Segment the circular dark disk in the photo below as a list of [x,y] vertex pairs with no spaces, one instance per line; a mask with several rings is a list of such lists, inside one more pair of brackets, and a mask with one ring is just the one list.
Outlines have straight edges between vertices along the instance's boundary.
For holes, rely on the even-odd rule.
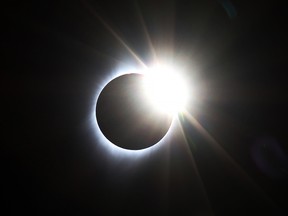
[[158,112],[150,105],[145,97],[141,83],[143,82],[144,76],[140,74],[133,73],[120,76],[109,82],[103,89],[98,98],[96,106],[96,117],[100,129],[106,138],[114,144],[122,148],[134,150],[144,149],[153,145],[160,141],[167,132],[172,122],[172,115]]

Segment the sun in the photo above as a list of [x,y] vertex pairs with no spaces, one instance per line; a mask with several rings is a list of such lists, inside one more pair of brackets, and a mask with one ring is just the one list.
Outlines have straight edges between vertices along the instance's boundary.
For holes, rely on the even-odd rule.
[[148,102],[158,111],[168,114],[175,115],[184,110],[186,105],[189,98],[188,91],[188,86],[183,77],[181,77],[179,71],[170,66],[158,65],[148,69],[144,74],[144,80],[143,84],[144,92]]

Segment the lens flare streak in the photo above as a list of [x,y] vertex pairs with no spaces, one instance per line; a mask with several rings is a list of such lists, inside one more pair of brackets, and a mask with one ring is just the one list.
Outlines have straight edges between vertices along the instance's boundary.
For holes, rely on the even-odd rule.
[[201,134],[206,138],[208,142],[216,151],[216,152],[220,154],[222,158],[227,160],[238,172],[241,176],[241,178],[242,178],[248,182],[256,188],[258,192],[262,194],[262,195],[266,200],[275,205],[275,204],[268,195],[264,192],[260,186],[255,183],[255,182],[243,169],[221,146],[201,125],[189,112],[185,111],[184,110],[183,114],[187,119],[198,131]]

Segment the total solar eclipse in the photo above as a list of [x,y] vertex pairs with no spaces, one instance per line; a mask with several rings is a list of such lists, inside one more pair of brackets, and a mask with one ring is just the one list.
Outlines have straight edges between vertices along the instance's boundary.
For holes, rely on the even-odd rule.
[[166,69],[164,74],[158,67],[156,71],[151,69],[145,73],[134,73],[126,74],[116,77],[106,84],[100,93],[96,105],[96,119],[101,132],[113,144],[124,149],[135,150],[145,149],[154,145],[162,139],[168,131],[176,114],[182,107],[187,96],[183,91],[184,86],[177,77],[173,75]]

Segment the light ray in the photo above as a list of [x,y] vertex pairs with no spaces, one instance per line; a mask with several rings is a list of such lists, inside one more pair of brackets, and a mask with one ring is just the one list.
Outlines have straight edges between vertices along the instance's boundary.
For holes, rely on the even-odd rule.
[[139,64],[145,68],[147,68],[146,64],[140,59],[140,58],[125,42],[112,28],[99,14],[98,15],[94,9],[88,4],[86,0],[83,0],[83,1],[86,6],[94,16],[98,18],[98,19],[109,32],[115,37],[117,41],[121,43],[125,48],[136,60]]
[[178,127],[180,128],[181,134],[183,137],[185,141],[185,146],[190,159],[191,159],[191,163],[192,167],[196,173],[196,175],[200,184],[200,186],[203,191],[204,196],[209,207],[209,212],[210,210],[211,215],[214,215],[212,209],[211,204],[208,197],[206,189],[200,174],[198,169],[197,164],[193,155],[193,153],[190,147],[189,148],[189,143],[187,139],[182,126],[179,120],[180,119],[177,119]]
[[243,173],[243,172],[246,174],[245,172],[234,160],[218,143],[205,129],[190,113],[185,110],[183,112],[184,115],[193,126],[207,139],[208,143],[212,144],[212,147],[217,150],[217,152],[221,154],[221,156],[223,156],[238,169]]
[[184,112],[183,110],[183,114],[191,124],[192,125],[206,138],[208,142],[216,151],[218,153],[223,157],[230,162],[230,164],[241,174],[241,178],[242,177],[252,185],[264,196],[266,200],[270,202],[271,204],[276,205],[263,190],[259,185],[254,182],[254,181],[243,169],[223,148],[205,129],[190,113],[185,110]]
[[136,7],[140,21],[141,25],[143,28],[144,34],[146,38],[151,54],[152,52],[153,60],[154,62],[158,63],[158,60],[156,52],[154,47],[150,36],[145,23],[142,13],[139,6],[136,1]]

